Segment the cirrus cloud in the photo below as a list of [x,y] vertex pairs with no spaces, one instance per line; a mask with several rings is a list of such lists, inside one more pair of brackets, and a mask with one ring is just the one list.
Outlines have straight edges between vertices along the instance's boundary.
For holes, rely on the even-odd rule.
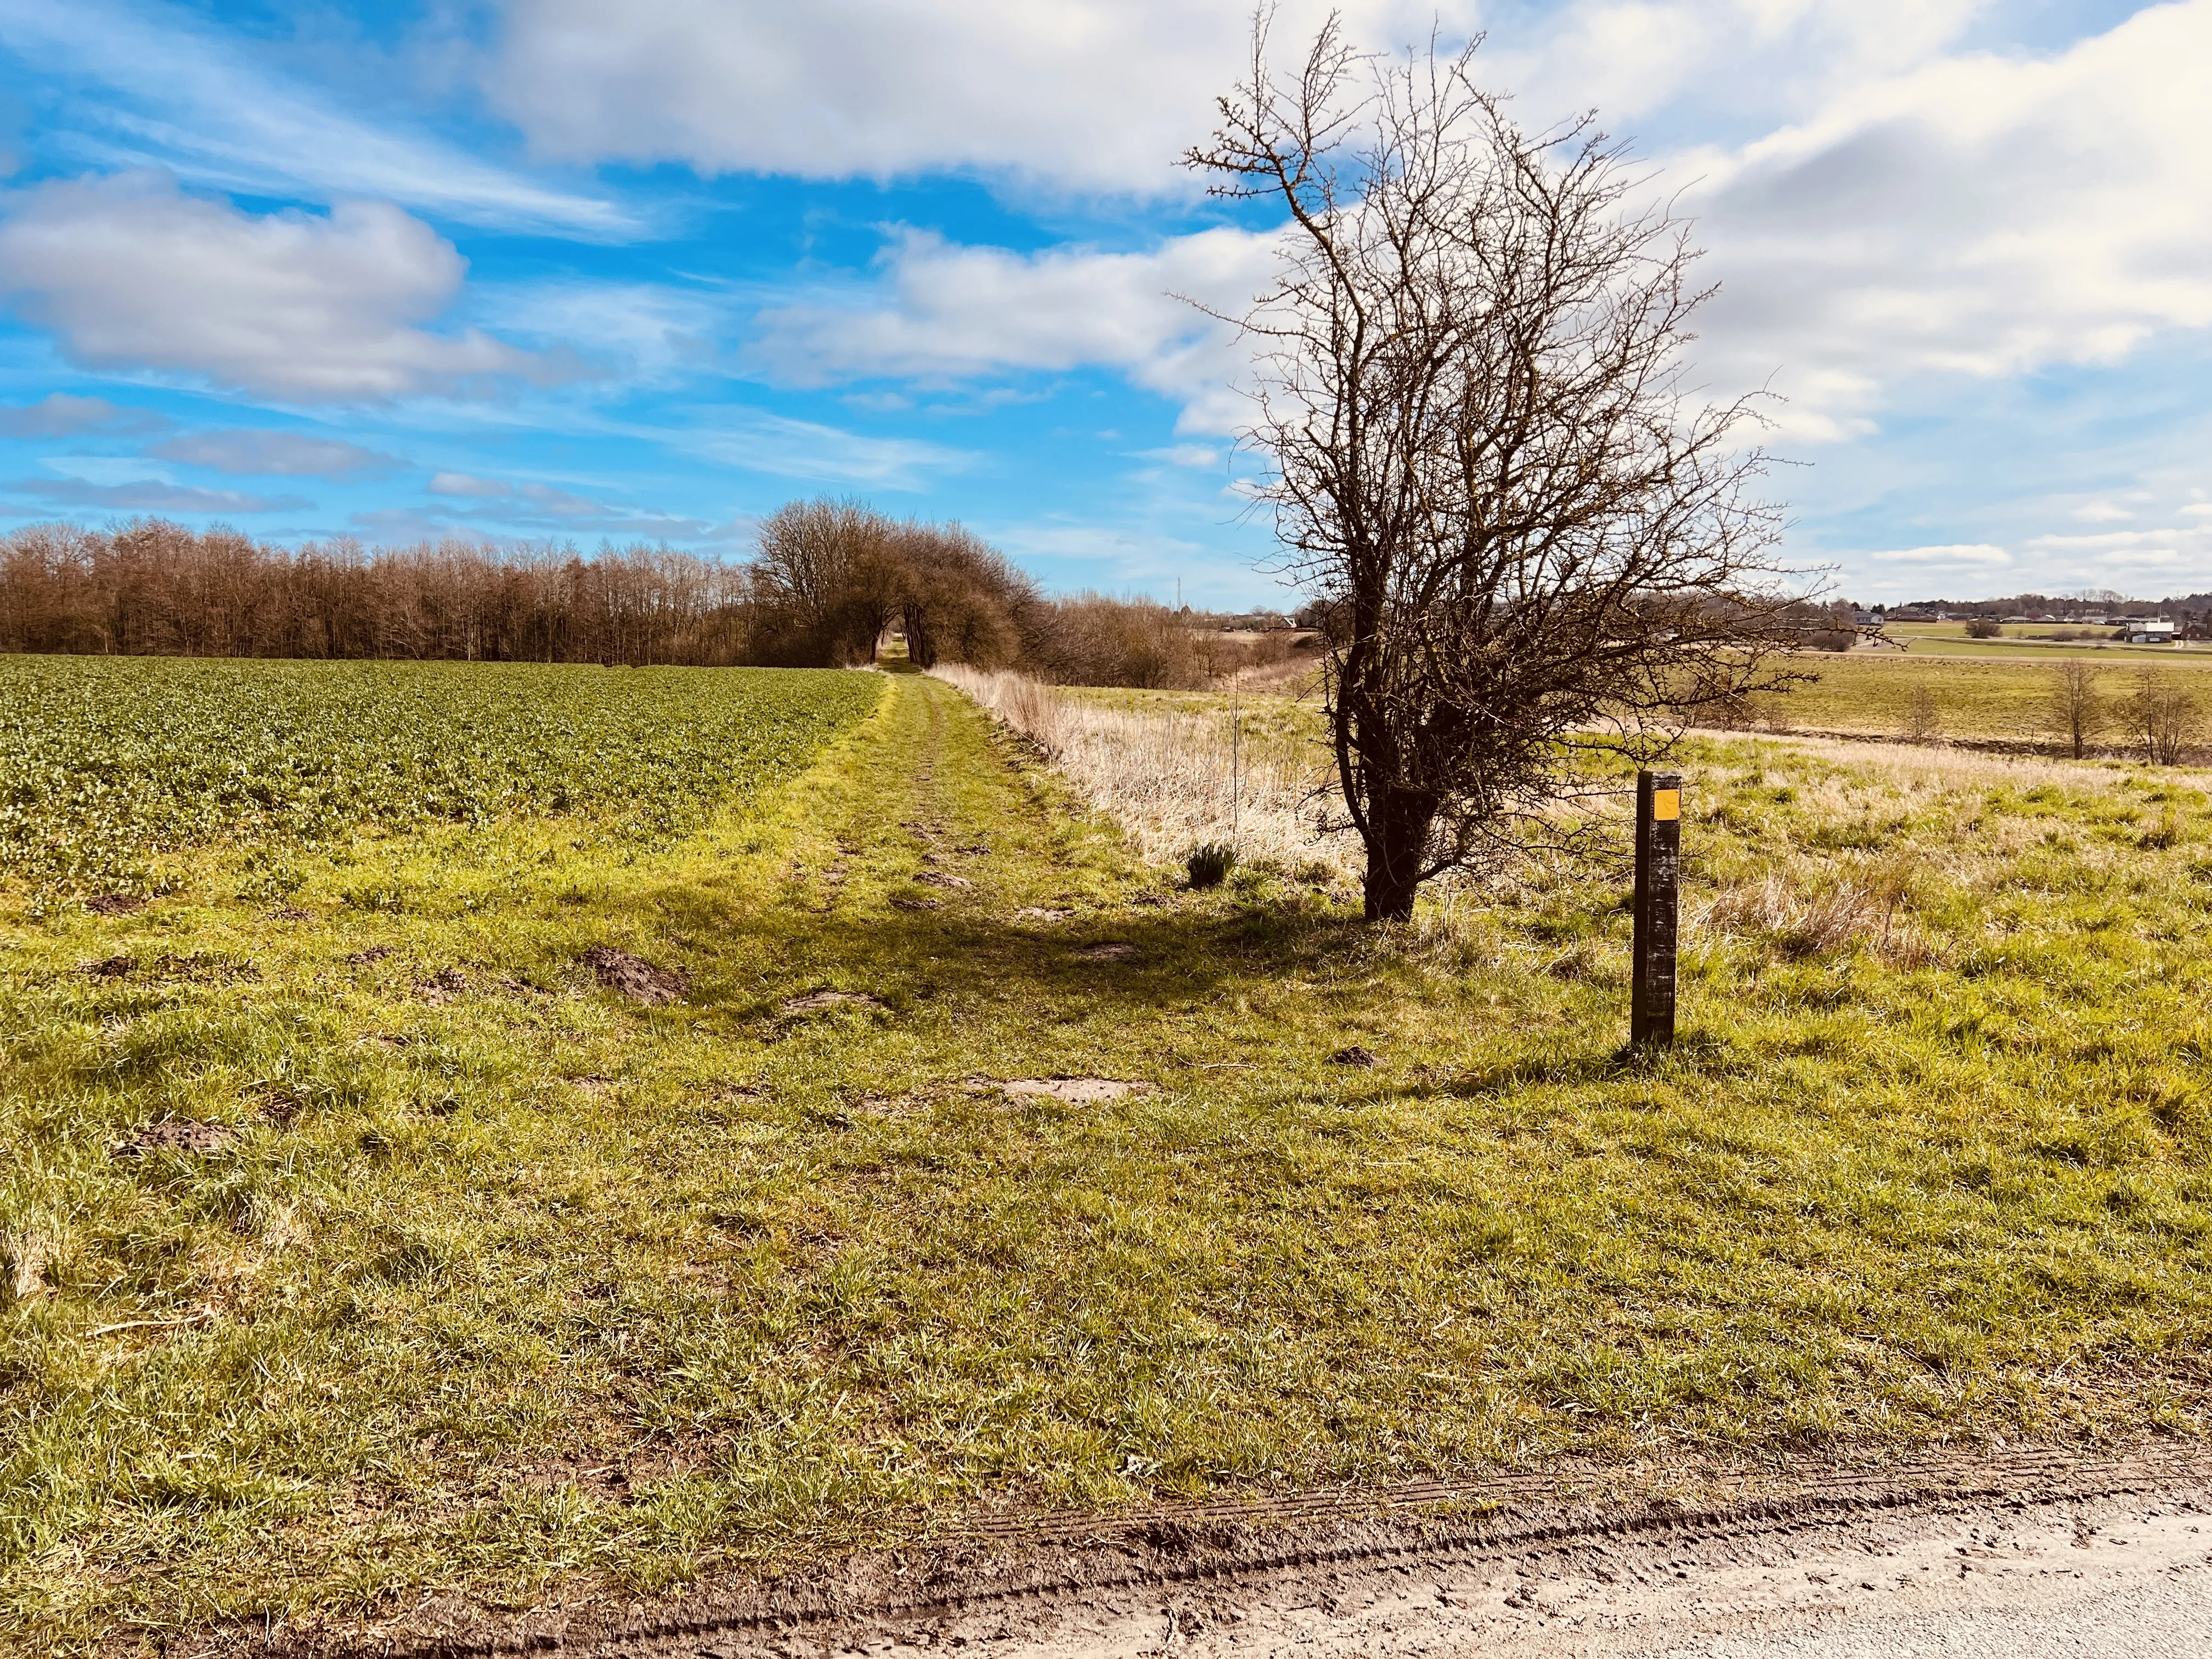
[[60,506],[104,508],[133,512],[246,514],[312,508],[315,503],[295,495],[268,497],[233,491],[205,489],[151,478],[106,484],[77,479],[27,479],[0,486],[5,492]]
[[120,407],[103,398],[55,392],[29,405],[0,407],[0,436],[23,438],[52,438],[87,433],[134,434],[161,430],[171,424],[167,418],[152,410]]
[[342,441],[281,431],[235,429],[188,434],[155,445],[146,453],[155,458],[234,475],[339,478],[391,470],[404,464],[397,458]]

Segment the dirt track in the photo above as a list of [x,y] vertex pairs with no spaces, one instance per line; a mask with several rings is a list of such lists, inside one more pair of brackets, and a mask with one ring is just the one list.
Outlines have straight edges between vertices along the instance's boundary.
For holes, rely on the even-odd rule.
[[702,1592],[677,1604],[552,1606],[495,1626],[462,1607],[423,1606],[381,1629],[276,1634],[279,1651],[455,1654],[550,1647],[613,1659],[773,1655],[1066,1655],[1094,1659],[1149,1654],[1353,1656],[1860,1656],[2212,1653],[2212,1455],[2189,1447],[2094,1462],[2024,1451],[1802,1471],[1660,1468],[1521,1476],[1462,1485],[1418,1483],[1377,1500],[1327,1495],[1099,1518],[1022,1517],[979,1524],[942,1547],[860,1556],[818,1576]]

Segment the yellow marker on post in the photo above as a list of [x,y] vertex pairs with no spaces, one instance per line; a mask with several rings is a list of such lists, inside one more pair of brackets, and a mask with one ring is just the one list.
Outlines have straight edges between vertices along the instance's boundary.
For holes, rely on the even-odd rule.
[[1633,1045],[1664,1048],[1674,1042],[1675,1023],[1680,854],[1680,809],[1681,781],[1679,774],[1638,773],[1632,974],[1631,1041]]

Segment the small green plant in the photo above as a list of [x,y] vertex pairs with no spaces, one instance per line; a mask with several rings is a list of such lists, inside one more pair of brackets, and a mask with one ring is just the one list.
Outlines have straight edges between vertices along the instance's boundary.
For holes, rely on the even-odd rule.
[[1189,884],[1195,889],[1212,888],[1221,884],[1237,863],[1237,852],[1233,846],[1224,842],[1209,842],[1195,845],[1186,857],[1184,862]]

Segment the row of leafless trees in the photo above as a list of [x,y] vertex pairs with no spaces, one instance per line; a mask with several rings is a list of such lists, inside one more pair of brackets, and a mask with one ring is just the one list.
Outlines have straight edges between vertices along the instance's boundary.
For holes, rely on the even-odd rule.
[[[2108,689],[2099,665],[2084,659],[2068,659],[2051,666],[2043,714],[2045,726],[2078,760],[2105,741],[2127,750],[2139,749],[2148,763],[2161,765],[2177,765],[2197,752],[2204,732],[2203,702],[2182,676],[2146,666],[2128,678],[2126,688],[2116,694]],[[1911,687],[1899,736],[1907,744],[1942,741],[1944,720],[1933,690],[1923,681]]]
[[1197,686],[1228,671],[1230,652],[1157,603],[1085,595],[1050,599],[1004,556],[962,526],[896,520],[855,501],[820,500],[787,505],[764,525],[754,560],[731,563],[659,548],[608,549],[590,558],[556,547],[511,549],[457,542],[401,549],[367,548],[348,538],[287,550],[219,527],[199,532],[162,520],[141,520],[112,531],[48,523],[0,538],[0,652],[824,666],[869,661],[895,635],[924,667],[942,657],[1066,682],[1149,687]]
[[2047,713],[2048,723],[2076,759],[2084,757],[2091,743],[2100,736],[2114,736],[2130,746],[2140,744],[2146,758],[2154,764],[2176,765],[2197,749],[2203,732],[2203,709],[2197,693],[2176,675],[2146,668],[2134,674],[2130,690],[2116,697],[2105,691],[2097,665],[2075,659],[2052,668]]
[[660,549],[611,550],[591,560],[550,549],[510,550],[465,544],[370,550],[347,538],[288,550],[220,527],[198,533],[167,520],[142,520],[110,532],[49,523],[0,538],[0,651],[84,653],[724,664],[744,660],[750,647],[750,579],[744,569]]

